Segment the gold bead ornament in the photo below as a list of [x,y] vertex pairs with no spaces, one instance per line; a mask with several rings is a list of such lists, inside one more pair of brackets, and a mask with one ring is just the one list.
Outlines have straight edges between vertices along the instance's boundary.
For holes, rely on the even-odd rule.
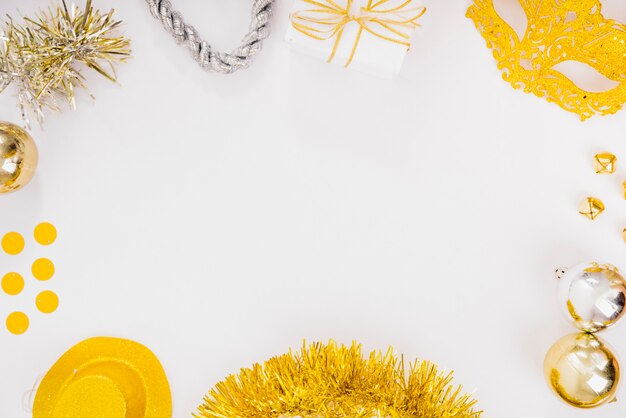
[[35,172],[38,162],[38,152],[34,141],[30,135],[23,129],[16,125],[4,122],[0,122],[0,194],[7,193],[20,189],[30,182]]
[[579,333],[566,336],[557,341],[549,350],[544,363],[545,376],[555,394],[567,403],[575,407],[584,408],[593,408],[614,400],[618,387],[620,375],[620,369],[618,361],[613,351],[601,340],[593,334],[587,333]]

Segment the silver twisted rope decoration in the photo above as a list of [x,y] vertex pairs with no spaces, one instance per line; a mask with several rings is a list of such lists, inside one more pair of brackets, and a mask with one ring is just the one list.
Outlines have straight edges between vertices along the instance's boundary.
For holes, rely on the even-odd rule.
[[253,0],[252,19],[250,26],[250,32],[244,37],[242,45],[229,53],[214,51],[209,43],[203,40],[194,27],[186,23],[180,13],[172,9],[170,1],[166,0],[146,0],[154,17],[161,21],[164,27],[175,39],[177,43],[185,45],[190,50],[193,57],[204,70],[225,74],[229,74],[241,69],[249,68],[255,55],[261,51],[263,40],[269,36],[269,22],[271,18],[274,0]]

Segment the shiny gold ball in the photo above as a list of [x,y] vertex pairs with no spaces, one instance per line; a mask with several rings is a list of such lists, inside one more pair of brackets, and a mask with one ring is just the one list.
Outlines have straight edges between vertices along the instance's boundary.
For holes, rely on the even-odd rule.
[[593,334],[583,333],[579,334],[572,334],[562,338],[551,347],[545,359],[544,368],[546,378],[553,391],[563,400],[570,405],[581,408],[593,408],[614,400],[617,391],[620,378],[620,368],[618,361],[613,352],[605,343]]
[[38,152],[34,141],[30,135],[23,129],[16,125],[4,122],[0,122],[0,193],[8,193],[19,189],[26,185],[32,178],[38,163]]

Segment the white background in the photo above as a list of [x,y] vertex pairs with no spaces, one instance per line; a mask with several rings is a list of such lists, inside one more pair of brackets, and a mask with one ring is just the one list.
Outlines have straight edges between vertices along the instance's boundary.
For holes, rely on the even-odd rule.
[[[27,418],[21,398],[62,353],[84,338],[102,335],[130,338],[148,345],[161,359],[171,383],[175,417],[189,417],[209,388],[230,373],[313,340],[362,341],[366,350],[394,347],[409,359],[429,359],[456,373],[456,381],[474,393],[489,418],[619,417],[625,415],[624,401],[590,411],[575,410],[559,402],[544,383],[542,361],[551,343],[574,330],[560,317],[553,268],[594,258],[626,267],[626,244],[620,239],[626,216],[620,181],[626,178],[626,112],[585,122],[553,105],[515,90],[502,80],[490,52],[465,13],[469,0],[424,1],[429,8],[399,78],[389,83],[290,52],[283,42],[291,2],[278,0],[271,37],[253,68],[232,76],[203,73],[154,21],[143,1],[96,1],[103,10],[115,6],[133,43],[134,59],[119,68],[119,87],[93,75],[88,78],[96,103],[81,96],[78,110],[49,115],[43,130],[36,126],[32,131],[41,152],[36,179],[23,191],[0,197],[0,233],[16,230],[28,236],[39,221],[52,221],[59,229],[59,239],[51,248],[36,247],[31,237],[20,257],[0,256],[2,272],[18,269],[26,274],[33,258],[47,256],[57,264],[57,276],[44,285],[27,276],[27,288],[19,297],[0,296],[0,317],[20,308],[31,316],[30,330],[20,337],[0,328],[0,418]],[[177,6],[217,48],[234,46],[248,26],[249,1],[174,1]],[[603,149],[616,153],[622,163],[614,176],[597,176],[592,170],[592,156]],[[44,317],[34,309],[34,295],[45,286],[59,293],[61,305],[56,313]],[[580,199],[592,194],[604,199],[608,210],[592,223],[576,213]],[[0,14],[30,14],[46,0],[2,0]],[[0,96],[0,119],[20,123],[13,89]],[[601,335],[626,359],[626,323]],[[626,5],[620,0],[605,1],[605,15],[626,21]],[[626,385],[618,396],[626,400]]]

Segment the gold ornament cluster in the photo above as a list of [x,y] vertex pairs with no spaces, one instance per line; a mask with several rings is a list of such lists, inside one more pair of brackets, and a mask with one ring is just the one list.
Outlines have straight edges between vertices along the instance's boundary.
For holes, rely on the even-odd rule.
[[595,334],[618,323],[626,313],[626,281],[617,268],[611,265],[591,262],[580,264],[568,269],[557,269],[557,276],[559,283],[559,303],[565,318],[582,333],[568,335],[560,339],[549,349],[544,362],[545,378],[555,394],[572,406],[582,408],[592,408],[615,401],[621,377],[621,368],[614,350]]
[[[579,264],[569,269],[557,269],[557,277],[559,281],[559,300],[562,310],[572,325],[579,329],[582,333],[568,335],[560,339],[548,350],[544,363],[545,376],[554,393],[567,403],[575,407],[584,408],[592,408],[615,401],[621,377],[621,368],[614,350],[595,334],[621,321],[626,312],[626,280],[614,265],[592,262]],[[596,174],[611,175],[617,171],[617,156],[610,152],[601,152],[593,156],[593,169]],[[590,195],[582,201],[578,208],[579,213],[590,220],[594,220],[604,212],[605,206],[601,199]],[[626,241],[626,228],[622,234]]]
[[[475,0],[466,13],[471,18],[491,50],[504,79],[516,89],[522,89],[527,93],[532,93],[558,105],[565,110],[576,113],[584,120],[594,115],[606,115],[615,113],[621,109],[626,100],[626,26],[605,17],[601,14],[602,3],[598,0],[519,0],[527,19],[527,30],[521,39],[513,28],[497,13],[492,0]],[[607,78],[617,83],[617,87],[601,92],[593,92],[582,89],[555,67],[567,61],[575,61],[589,65]]]
[[368,418],[377,417],[422,418],[448,417],[461,418],[480,418],[481,412],[473,410],[476,403],[469,395],[462,394],[461,388],[452,386],[452,373],[441,373],[433,363],[416,361],[405,368],[404,360],[389,349],[385,354],[376,350],[364,358],[361,346],[355,343],[350,346],[339,345],[332,341],[327,344],[318,343],[309,345],[304,344],[300,352],[287,354],[270,359],[263,364],[256,364],[251,368],[242,369],[238,375],[232,375],[216,385],[206,396],[194,417],[201,418],[244,417],[249,418],[319,418]]
[[126,60],[130,55],[130,41],[118,33],[121,22],[114,19],[114,9],[105,14],[93,8],[91,0],[87,0],[84,9],[74,5],[70,6],[63,0],[46,11],[42,10],[35,18],[24,18],[22,24],[9,17],[0,30],[3,34],[0,38],[0,93],[13,83],[17,88],[19,101],[23,117],[28,126],[31,113],[40,123],[44,120],[44,109],[59,110],[61,102],[67,102],[70,106],[75,107],[75,91],[79,88],[86,88],[85,78],[81,71],[82,66],[93,70],[111,81],[116,81],[115,64]]

